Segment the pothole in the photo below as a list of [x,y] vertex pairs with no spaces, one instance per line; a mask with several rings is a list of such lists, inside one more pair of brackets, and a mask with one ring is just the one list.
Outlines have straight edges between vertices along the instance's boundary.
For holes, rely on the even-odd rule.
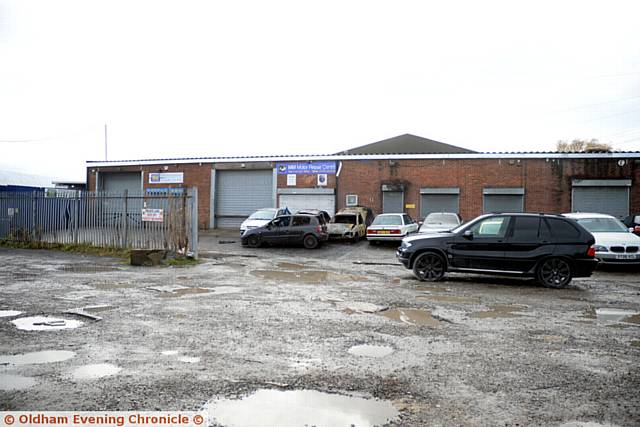
[[394,308],[376,313],[391,320],[415,326],[423,326],[436,327],[440,325],[440,323],[437,319],[433,318],[430,312],[422,309],[406,308]]
[[28,331],[49,331],[76,328],[84,324],[78,320],[58,318],[42,316],[34,316],[32,317],[25,317],[12,320],[17,329]]
[[0,310],[0,318],[3,317],[14,317],[19,315],[23,313],[21,311],[11,310]]
[[107,363],[103,363],[101,364],[94,364],[82,366],[75,369],[71,372],[71,378],[76,381],[92,380],[114,375],[115,375],[123,369],[115,365]]
[[322,283],[327,282],[328,276],[328,271],[309,270],[292,272],[288,271],[266,270],[254,270],[250,273],[263,279],[305,283]]
[[471,313],[469,317],[479,319],[494,318],[512,318],[521,316],[517,313],[527,309],[527,306],[514,304],[515,305],[495,305],[491,306],[491,310],[484,311]]
[[595,316],[597,320],[606,321],[627,323],[640,324],[640,315],[637,311],[621,309],[611,308],[599,308],[595,310]]
[[304,265],[298,264],[296,263],[284,262],[280,262],[276,264],[278,268],[284,269],[287,270],[302,270],[306,268],[308,268]]
[[5,391],[23,390],[32,387],[36,384],[36,380],[33,378],[20,376],[16,375],[6,374],[0,374],[0,390]]
[[40,364],[60,362],[73,358],[76,353],[72,351],[56,350],[48,350],[44,351],[35,352],[13,355],[0,355],[0,365],[6,364],[7,365],[19,365]]
[[337,307],[347,314],[362,313],[376,313],[387,309],[387,307],[365,302],[345,302],[339,301],[335,303]]
[[393,348],[388,346],[363,344],[354,346],[348,349],[348,353],[357,356],[362,356],[366,357],[379,358],[387,356],[394,352]]
[[476,304],[480,302],[480,298],[476,297],[465,297],[449,295],[422,295],[417,297],[417,299],[426,300],[437,302],[445,303],[462,304]]
[[246,397],[239,399],[219,399],[208,402],[205,407],[209,414],[209,419],[226,426],[241,427],[253,427],[258,419],[261,425],[276,425],[280,427],[296,427],[308,425],[318,427],[343,426],[369,426],[384,425],[399,418],[399,412],[389,401],[327,393],[311,390],[301,390],[283,391],[267,389],[262,389]]

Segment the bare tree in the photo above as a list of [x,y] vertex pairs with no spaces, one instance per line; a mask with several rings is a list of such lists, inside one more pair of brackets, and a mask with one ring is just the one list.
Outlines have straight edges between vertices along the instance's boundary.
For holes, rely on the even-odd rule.
[[597,139],[586,140],[580,139],[575,139],[569,142],[561,140],[557,142],[556,149],[559,152],[589,152],[608,151],[612,151],[612,146],[609,144],[599,142]]

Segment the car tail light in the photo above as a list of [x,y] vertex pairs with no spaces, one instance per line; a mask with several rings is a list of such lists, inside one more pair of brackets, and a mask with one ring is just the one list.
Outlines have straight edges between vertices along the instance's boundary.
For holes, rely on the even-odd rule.
[[370,234],[377,234],[377,230],[367,230],[367,233]]
[[391,229],[390,234],[401,234],[401,231],[399,230],[392,230]]
[[634,232],[636,233],[640,233],[640,225],[636,225],[634,228]]
[[590,257],[595,257],[595,248],[592,244],[592,246],[590,246],[587,252],[587,256]]
[[321,225],[317,225],[316,230],[317,233],[322,233],[323,229],[322,231],[322,227]]

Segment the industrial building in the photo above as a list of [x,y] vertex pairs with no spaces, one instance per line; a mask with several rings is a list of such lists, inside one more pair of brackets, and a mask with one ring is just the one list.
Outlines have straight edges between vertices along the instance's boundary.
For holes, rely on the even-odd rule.
[[532,152],[504,153],[478,152],[411,135],[404,135],[329,155],[219,157],[102,161],[87,161],[87,189],[134,194],[152,194],[156,192],[180,192],[189,186],[198,188],[199,228],[235,228],[252,212],[262,207],[287,206],[292,210],[307,208],[323,209],[332,214],[338,209],[354,205],[369,206],[375,213],[404,212],[417,219],[435,211],[458,212],[467,220],[486,212],[537,212],[558,213],[574,211],[607,213],[620,217],[640,211],[640,189],[637,184],[640,173],[640,152]]

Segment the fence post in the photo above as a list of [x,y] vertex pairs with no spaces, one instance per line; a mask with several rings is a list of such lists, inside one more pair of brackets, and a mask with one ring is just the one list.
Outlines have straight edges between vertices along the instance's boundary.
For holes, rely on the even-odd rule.
[[79,192],[80,191],[76,190],[75,199],[75,210],[73,231],[74,235],[74,244],[76,245],[78,244],[79,236],[79,204],[80,206],[79,197]]
[[37,193],[35,191],[31,193],[31,206],[32,210],[31,214],[31,227],[29,235],[31,236],[31,240],[35,242],[36,236],[36,206],[37,202],[36,199],[36,195]]
[[198,227],[199,229],[198,220],[198,188],[194,186],[191,190],[191,249],[194,258],[198,259]]
[[125,189],[124,192],[124,239],[123,248],[127,248],[128,246],[128,189]]

